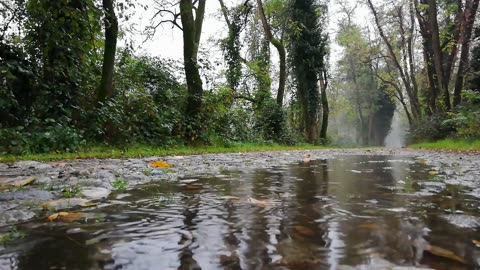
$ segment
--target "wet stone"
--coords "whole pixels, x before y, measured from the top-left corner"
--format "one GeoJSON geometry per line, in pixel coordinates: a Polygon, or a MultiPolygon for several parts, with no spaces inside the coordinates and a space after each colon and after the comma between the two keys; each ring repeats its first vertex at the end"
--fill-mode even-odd
{"type": "Polygon", "coordinates": [[[5,202],[1,204],[0,205],[0,213],[5,212],[5,211],[13,209],[19,205],[15,203],[11,203],[5,202]]]}
{"type": "Polygon", "coordinates": [[[31,169],[39,171],[43,171],[52,169],[52,166],[48,164],[40,162],[34,161],[19,161],[15,163],[15,166],[24,169],[31,169]]]}
{"type": "Polygon", "coordinates": [[[41,177],[37,177],[35,181],[37,182],[35,183],[42,184],[50,184],[52,181],[51,177],[47,176],[39,176],[41,177]]]}
{"type": "Polygon", "coordinates": [[[463,228],[475,228],[480,227],[480,217],[470,216],[468,215],[456,214],[454,215],[445,215],[441,216],[442,218],[446,220],[451,224],[458,227],[463,228]]]}
{"type": "Polygon", "coordinates": [[[98,171],[89,177],[99,179],[107,181],[114,181],[115,179],[115,178],[114,174],[108,171],[104,170],[99,170],[101,171],[98,171]]]}
{"type": "Polygon", "coordinates": [[[150,176],[154,177],[156,176],[160,176],[166,174],[162,171],[164,170],[156,169],[154,171],[153,169],[150,173],[150,176]]]}
{"type": "Polygon", "coordinates": [[[30,190],[25,190],[13,192],[6,192],[0,193],[0,201],[21,200],[29,200],[44,201],[52,199],[55,197],[54,193],[50,192],[50,191],[32,189],[30,190]]]}
{"type": "Polygon", "coordinates": [[[9,210],[0,214],[0,223],[13,223],[28,220],[34,217],[35,213],[31,211],[23,209],[21,210],[9,210]]]}
{"type": "Polygon", "coordinates": [[[105,198],[111,193],[111,190],[105,188],[99,187],[90,187],[92,188],[87,188],[82,190],[81,193],[84,198],[92,200],[97,200],[105,198]]]}

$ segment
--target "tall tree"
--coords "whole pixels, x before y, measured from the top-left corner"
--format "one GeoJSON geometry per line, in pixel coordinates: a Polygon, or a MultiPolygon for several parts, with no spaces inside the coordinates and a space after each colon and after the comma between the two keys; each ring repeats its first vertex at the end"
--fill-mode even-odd
{"type": "Polygon", "coordinates": [[[274,37],[263,6],[262,0],[257,0],[258,13],[260,17],[265,34],[270,43],[277,49],[279,56],[280,71],[276,102],[279,107],[283,107],[283,101],[285,93],[286,77],[287,74],[286,69],[286,51],[284,43],[282,39],[278,39],[274,37]]]}
{"type": "Polygon", "coordinates": [[[87,65],[87,54],[92,50],[95,32],[91,29],[96,29],[94,22],[90,22],[90,16],[94,9],[93,1],[88,0],[53,1],[42,0],[30,0],[25,4],[28,17],[26,24],[26,39],[30,41],[27,45],[28,50],[41,73],[42,80],[40,94],[46,101],[37,108],[39,113],[44,115],[40,118],[46,117],[54,119],[67,118],[72,115],[80,94],[80,88],[87,80],[87,74],[83,72],[87,65]]]}
{"type": "Polygon", "coordinates": [[[461,101],[461,94],[464,84],[464,74],[468,65],[470,50],[470,45],[474,22],[479,3],[479,0],[451,1],[423,0],[414,0],[416,15],[423,39],[423,45],[425,64],[427,66],[428,76],[430,86],[434,100],[431,102],[435,105],[441,101],[442,106],[435,106],[435,111],[447,111],[452,108],[451,91],[451,85],[454,84],[453,102],[453,106],[459,105],[461,101]],[[453,76],[455,66],[458,66],[456,75],[453,76]],[[458,56],[460,50],[460,60],[458,56]],[[436,98],[441,98],[438,102],[436,98]]]}
{"type": "Polygon", "coordinates": [[[458,67],[454,90],[453,105],[454,106],[460,105],[462,96],[461,93],[464,88],[465,76],[465,71],[467,71],[469,67],[470,53],[470,46],[472,39],[472,35],[475,19],[479,4],[479,0],[472,0],[470,1],[466,1],[464,10],[461,19],[463,31],[461,35],[461,52],[458,67]]]}
{"type": "Polygon", "coordinates": [[[102,0],[102,5],[104,12],[105,39],[104,52],[103,62],[102,69],[102,75],[99,90],[98,88],[97,99],[99,102],[103,102],[107,97],[111,97],[113,94],[113,78],[115,58],[116,51],[116,47],[118,35],[118,20],[115,13],[114,6],[114,0],[102,0]]]}
{"type": "Polygon", "coordinates": [[[185,71],[188,93],[186,109],[187,125],[186,138],[190,140],[195,140],[198,136],[201,129],[199,119],[202,106],[203,87],[198,66],[198,53],[205,11],[206,0],[194,1],[199,3],[197,7],[192,0],[180,0],[180,14],[182,25],[183,40],[184,46],[183,50],[185,71]]]}
{"type": "Polygon", "coordinates": [[[156,7],[157,11],[152,19],[155,19],[158,15],[163,19],[148,28],[153,31],[152,35],[154,35],[157,28],[164,23],[170,23],[175,27],[179,28],[182,32],[183,40],[183,59],[187,88],[187,103],[185,109],[185,127],[184,136],[187,141],[195,141],[201,133],[201,117],[203,93],[203,83],[200,74],[198,62],[198,56],[206,5],[206,0],[180,0],[176,1],[160,0],[156,0],[156,7]],[[165,19],[166,15],[170,15],[172,19],[165,19]],[[179,17],[181,21],[181,26],[177,21],[179,17]],[[179,6],[179,13],[174,9],[179,6]]]}
{"type": "Polygon", "coordinates": [[[229,10],[223,0],[218,0],[221,6],[221,10],[228,28],[228,36],[220,42],[224,55],[225,60],[228,66],[227,73],[227,81],[231,89],[235,92],[240,82],[242,74],[242,61],[245,62],[247,61],[240,56],[241,44],[240,35],[243,29],[245,28],[249,14],[252,8],[248,0],[241,4],[229,10]]]}
{"type": "MultiPolygon", "coordinates": [[[[327,13],[320,9],[315,0],[295,0],[292,5],[291,18],[299,32],[294,32],[291,38],[291,56],[297,87],[297,96],[299,99],[303,115],[303,125],[307,140],[312,144],[317,143],[319,138],[320,110],[320,106],[322,102],[320,91],[320,85],[322,88],[322,96],[325,91],[326,83],[324,75],[326,70],[327,43],[327,39],[323,32],[321,21],[319,17],[319,13],[327,13]]],[[[322,130],[322,135],[326,137],[326,130],[322,130]]],[[[328,118],[322,121],[328,122],[328,118]]]]}

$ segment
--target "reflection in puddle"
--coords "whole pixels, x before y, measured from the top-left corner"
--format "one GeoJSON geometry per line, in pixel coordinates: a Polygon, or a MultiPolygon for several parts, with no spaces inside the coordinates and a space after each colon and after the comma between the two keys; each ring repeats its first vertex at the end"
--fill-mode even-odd
{"type": "Polygon", "coordinates": [[[58,223],[26,224],[25,229],[30,228],[29,236],[14,247],[0,250],[0,269],[388,269],[395,265],[411,266],[419,264],[436,269],[473,269],[478,257],[477,248],[472,240],[479,240],[478,202],[468,197],[461,188],[444,184],[426,165],[402,158],[383,156],[344,156],[337,159],[309,161],[289,166],[243,172],[228,172],[208,178],[192,178],[171,182],[152,183],[130,192],[130,196],[116,196],[91,212],[103,218],[62,225],[58,223]]]}

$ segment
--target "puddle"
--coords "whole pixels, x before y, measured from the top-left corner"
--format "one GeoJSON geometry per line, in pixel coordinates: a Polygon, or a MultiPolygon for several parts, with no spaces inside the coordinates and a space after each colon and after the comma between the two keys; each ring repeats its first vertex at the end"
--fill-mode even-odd
{"type": "Polygon", "coordinates": [[[87,218],[70,223],[39,221],[22,224],[17,227],[26,233],[25,237],[0,249],[0,269],[214,269],[390,269],[394,266],[410,266],[419,265],[436,269],[476,269],[480,250],[472,241],[480,239],[480,202],[467,194],[472,191],[444,183],[444,177],[431,173],[432,168],[423,163],[403,157],[369,155],[365,156],[343,156],[337,159],[317,160],[267,169],[229,172],[223,170],[221,175],[206,177],[191,177],[172,182],[165,181],[147,184],[125,194],[119,193],[113,194],[96,208],[81,211],[88,212],[87,218]],[[438,250],[446,251],[454,255],[441,255],[438,250]]]}

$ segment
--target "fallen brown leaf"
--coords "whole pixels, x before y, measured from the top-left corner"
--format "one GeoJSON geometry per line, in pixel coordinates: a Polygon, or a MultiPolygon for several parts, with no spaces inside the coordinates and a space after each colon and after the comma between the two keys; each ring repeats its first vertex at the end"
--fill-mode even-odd
{"type": "Polygon", "coordinates": [[[432,245],[428,245],[426,250],[425,251],[430,253],[431,254],[436,256],[441,257],[459,262],[463,264],[466,264],[466,261],[462,258],[457,255],[451,251],[445,249],[437,246],[432,245]]]}
{"type": "Polygon", "coordinates": [[[7,179],[7,180],[0,183],[0,190],[3,190],[15,187],[19,187],[24,186],[32,182],[37,178],[33,176],[32,177],[24,178],[19,178],[7,179]]]}

